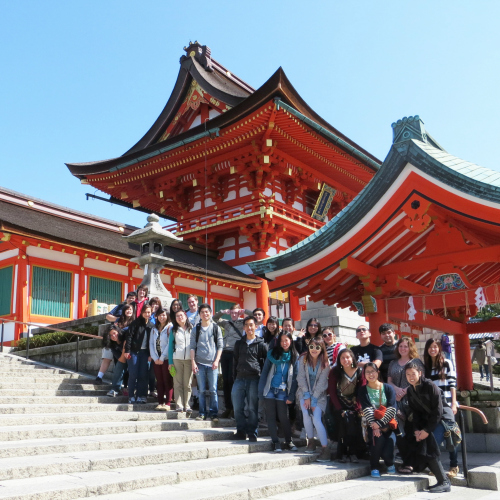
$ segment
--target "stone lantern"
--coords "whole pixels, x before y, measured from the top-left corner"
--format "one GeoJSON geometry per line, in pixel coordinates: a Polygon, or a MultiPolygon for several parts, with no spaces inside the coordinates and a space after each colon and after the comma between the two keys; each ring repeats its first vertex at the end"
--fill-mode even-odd
{"type": "Polygon", "coordinates": [[[175,242],[182,242],[182,238],[177,237],[169,231],[163,229],[159,223],[159,216],[152,214],[147,217],[148,222],[143,229],[139,229],[127,236],[123,236],[128,242],[140,245],[140,256],[131,259],[131,261],[138,264],[144,270],[144,275],[141,285],[149,288],[149,297],[159,297],[163,308],[168,310],[173,299],[172,295],[165,287],[160,277],[160,270],[169,262],[173,262],[173,259],[163,256],[163,248],[175,242]]]}

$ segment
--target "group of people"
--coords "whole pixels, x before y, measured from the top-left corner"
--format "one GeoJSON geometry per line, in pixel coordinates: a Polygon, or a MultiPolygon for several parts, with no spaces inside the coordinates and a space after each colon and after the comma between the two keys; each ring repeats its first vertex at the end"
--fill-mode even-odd
{"type": "MultiPolygon", "coordinates": [[[[337,341],[333,329],[323,328],[316,318],[309,319],[305,329],[296,332],[291,317],[280,321],[271,315],[266,322],[263,309],[246,310],[237,305],[213,314],[209,304],[198,305],[197,295],[189,295],[186,310],[177,298],[166,312],[154,299],[147,301],[147,288],[128,294],[126,301],[111,312],[108,318],[112,323],[103,341],[115,360],[111,397],[119,393],[127,370],[129,403],[145,403],[152,372],[157,384],[158,410],[169,409],[174,396],[176,410],[190,414],[193,379],[195,374],[198,399],[198,420],[210,419],[218,423],[219,415],[217,388],[219,370],[222,374],[225,410],[220,417],[234,417],[236,424],[235,440],[257,441],[260,419],[265,418],[275,452],[297,449],[292,439],[292,427],[304,428],[307,439],[306,453],[315,453],[318,439],[320,446],[318,461],[330,461],[328,438],[338,442],[336,460],[357,462],[369,455],[372,478],[381,476],[380,460],[384,461],[386,474],[395,474],[395,446],[399,451],[402,463],[399,472],[407,475],[427,468],[438,478],[433,492],[450,491],[450,481],[458,472],[457,452],[450,435],[458,430],[453,416],[457,413],[455,372],[453,366],[443,353],[440,341],[432,339],[426,343],[423,361],[419,359],[415,344],[409,336],[396,340],[392,325],[384,324],[378,329],[384,343],[379,347],[370,343],[371,334],[367,326],[361,325],[355,331],[360,344],[351,348],[337,341]],[[439,446],[444,440],[450,452],[450,470],[445,474],[440,458],[439,446]],[[284,444],[279,439],[280,431],[284,436],[284,444]]],[[[102,379],[102,365],[98,377],[102,379]]]]}

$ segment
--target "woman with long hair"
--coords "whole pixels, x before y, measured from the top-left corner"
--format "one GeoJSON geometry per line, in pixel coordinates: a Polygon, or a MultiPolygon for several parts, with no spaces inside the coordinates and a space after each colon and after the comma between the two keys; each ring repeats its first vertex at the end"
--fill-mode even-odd
{"type": "Polygon", "coordinates": [[[278,319],[274,316],[270,316],[267,320],[264,335],[264,340],[268,345],[268,349],[272,350],[276,346],[276,342],[281,332],[280,329],[278,319]]]}
{"type": "Polygon", "coordinates": [[[169,342],[168,333],[169,318],[167,312],[160,307],[156,312],[156,323],[151,332],[149,344],[151,363],[153,367],[157,383],[157,390],[158,406],[154,409],[162,411],[170,411],[169,405],[173,395],[173,380],[168,368],[168,346],[169,342]]]}
{"type": "Polygon", "coordinates": [[[301,354],[306,353],[309,344],[312,339],[318,337],[322,338],[322,328],[320,322],[315,318],[310,318],[306,325],[305,332],[302,336],[298,336],[295,343],[297,351],[301,354]]]}
{"type": "Polygon", "coordinates": [[[394,442],[391,436],[393,431],[398,427],[395,420],[396,412],[396,401],[394,389],[388,384],[382,382],[381,374],[378,367],[375,363],[369,362],[363,366],[363,375],[368,383],[359,389],[358,397],[362,408],[363,415],[367,422],[368,442],[370,453],[370,459],[371,477],[376,478],[381,478],[379,462],[382,457],[386,466],[388,474],[395,474],[394,457],[394,442]]]}
{"type": "Polygon", "coordinates": [[[306,453],[314,453],[316,446],[314,438],[314,428],[315,428],[322,447],[318,461],[330,461],[330,453],[327,446],[327,435],[326,430],[322,422],[322,415],[326,409],[327,399],[326,395],[328,387],[328,377],[330,369],[325,344],[321,337],[314,337],[309,341],[307,353],[300,358],[297,378],[298,386],[298,395],[303,415],[304,425],[308,442],[307,446],[306,453]]]}
{"type": "Polygon", "coordinates": [[[411,416],[405,421],[405,446],[411,458],[413,467],[417,472],[423,471],[427,466],[436,478],[438,484],[429,488],[429,492],[435,493],[450,492],[450,482],[439,459],[440,455],[439,445],[434,436],[435,429],[439,426],[443,415],[442,399],[439,388],[423,376],[422,366],[413,359],[405,367],[406,377],[410,385],[407,391],[408,402],[411,416]]]}
{"type": "Polygon", "coordinates": [[[189,403],[191,396],[191,387],[193,374],[190,356],[190,341],[192,326],[188,319],[186,314],[182,309],[178,309],[173,318],[172,316],[172,327],[170,330],[168,356],[170,370],[175,369],[174,382],[174,392],[176,403],[176,410],[180,412],[186,412],[187,416],[190,416],[192,412],[189,403]]]}
{"type": "Polygon", "coordinates": [[[132,305],[126,305],[121,309],[121,314],[115,323],[120,329],[122,332],[126,332],[131,323],[136,319],[135,314],[135,307],[132,305]]]}
{"type": "Polygon", "coordinates": [[[292,435],[291,424],[287,412],[287,405],[291,405],[295,400],[297,384],[298,354],[293,344],[293,336],[289,333],[282,333],[278,338],[273,349],[268,351],[266,360],[259,381],[259,399],[264,401],[266,417],[269,431],[275,452],[282,452],[282,447],[278,435],[277,418],[284,429],[285,440],[284,448],[291,451],[298,450],[292,441],[292,435]]]}
{"type": "Polygon", "coordinates": [[[129,373],[129,404],[139,403],[144,405],[147,401],[148,377],[149,341],[151,331],[154,325],[150,322],[151,312],[151,307],[147,304],[142,307],[141,312],[139,317],[131,323],[126,333],[125,348],[125,359],[126,357],[129,373]]]}
{"type": "MultiPolygon", "coordinates": [[[[456,374],[450,361],[444,356],[440,342],[431,338],[425,343],[424,354],[425,377],[430,380],[441,390],[443,410],[443,419],[448,426],[453,426],[455,422],[455,416],[458,410],[456,395],[456,374]]],[[[458,474],[459,470],[457,448],[449,452],[450,463],[450,467],[447,473],[448,477],[453,478],[458,474]]],[[[434,435],[439,446],[444,441],[445,427],[441,422],[434,431],[434,435]]]]}
{"type": "Polygon", "coordinates": [[[176,314],[179,310],[183,310],[183,307],[181,302],[179,299],[175,299],[171,302],[170,307],[169,316],[171,323],[171,328],[173,325],[176,314]]]}
{"type": "Polygon", "coordinates": [[[361,421],[359,415],[361,407],[357,398],[358,391],[362,385],[362,375],[361,370],[357,365],[354,353],[347,348],[341,351],[338,357],[336,365],[330,370],[328,387],[331,403],[334,409],[335,425],[335,433],[338,441],[337,452],[337,461],[343,463],[347,461],[344,455],[353,463],[358,463],[365,451],[366,447],[361,434],[361,421]]]}
{"type": "Polygon", "coordinates": [[[396,418],[401,436],[397,438],[399,451],[403,460],[403,465],[399,468],[399,472],[405,474],[411,474],[413,470],[410,464],[410,457],[406,452],[403,442],[398,442],[404,434],[405,421],[408,414],[408,401],[406,396],[408,388],[410,385],[406,378],[405,366],[412,360],[424,369],[424,365],[419,358],[416,346],[412,338],[405,336],[399,339],[396,343],[394,352],[396,359],[390,362],[387,373],[388,377],[388,382],[393,388],[396,394],[397,416],[396,418]]]}

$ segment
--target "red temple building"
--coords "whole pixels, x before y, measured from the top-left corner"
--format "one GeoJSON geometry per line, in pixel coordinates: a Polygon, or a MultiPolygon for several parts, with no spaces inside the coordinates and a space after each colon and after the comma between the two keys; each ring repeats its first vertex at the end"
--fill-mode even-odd
{"type": "Polygon", "coordinates": [[[449,154],[426,132],[422,121],[416,116],[400,120],[393,125],[394,137],[393,146],[376,176],[357,197],[322,228],[305,240],[278,255],[249,264],[256,276],[268,278],[271,289],[292,289],[295,294],[357,310],[369,319],[373,342],[379,345],[378,326],[386,322],[413,327],[437,330],[454,336],[459,389],[472,389],[472,372],[470,355],[469,334],[499,331],[500,319],[495,318],[485,322],[469,322],[486,303],[500,303],[500,173],[464,161],[449,154]]]}
{"type": "MultiPolygon", "coordinates": [[[[70,172],[80,180],[110,195],[110,201],[154,212],[173,221],[167,228],[185,241],[205,245],[219,252],[219,258],[232,267],[247,274],[252,274],[248,262],[276,255],[309,237],[342,211],[368,184],[380,167],[379,161],[326,122],[307,105],[288,80],[281,68],[256,90],[211,58],[210,48],[191,42],[180,62],[180,70],[172,93],[159,117],[143,137],[122,156],[108,160],[85,163],[67,163],[70,172]]],[[[268,310],[269,291],[265,279],[257,295],[257,306],[268,310]]],[[[292,317],[300,320],[300,307],[297,294],[289,297],[292,317]]],[[[286,294],[290,287],[280,288],[286,294]]]]}

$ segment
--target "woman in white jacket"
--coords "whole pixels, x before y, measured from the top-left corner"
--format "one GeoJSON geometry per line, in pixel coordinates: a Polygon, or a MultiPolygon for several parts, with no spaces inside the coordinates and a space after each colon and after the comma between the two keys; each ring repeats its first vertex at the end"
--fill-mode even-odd
{"type": "Polygon", "coordinates": [[[327,446],[327,436],[326,431],[322,422],[322,414],[326,410],[327,400],[326,394],[328,386],[328,377],[330,368],[325,344],[321,337],[314,337],[309,341],[307,353],[300,357],[297,380],[298,384],[297,396],[300,402],[308,442],[306,453],[314,453],[316,446],[314,439],[314,428],[316,429],[322,448],[318,461],[330,461],[330,453],[327,446]]]}
{"type": "Polygon", "coordinates": [[[168,346],[169,342],[168,333],[169,318],[167,312],[161,308],[156,311],[156,317],[157,321],[155,326],[151,331],[149,346],[151,361],[154,363],[153,366],[157,382],[158,406],[154,409],[162,411],[166,411],[170,410],[169,404],[173,396],[173,380],[168,368],[168,346]]]}
{"type": "Polygon", "coordinates": [[[190,342],[192,325],[187,318],[185,311],[179,309],[172,320],[172,328],[170,328],[168,357],[169,363],[169,369],[175,368],[174,385],[174,392],[176,400],[176,407],[177,411],[185,411],[188,417],[192,412],[189,403],[191,396],[191,386],[193,373],[190,355],[190,342]]]}

